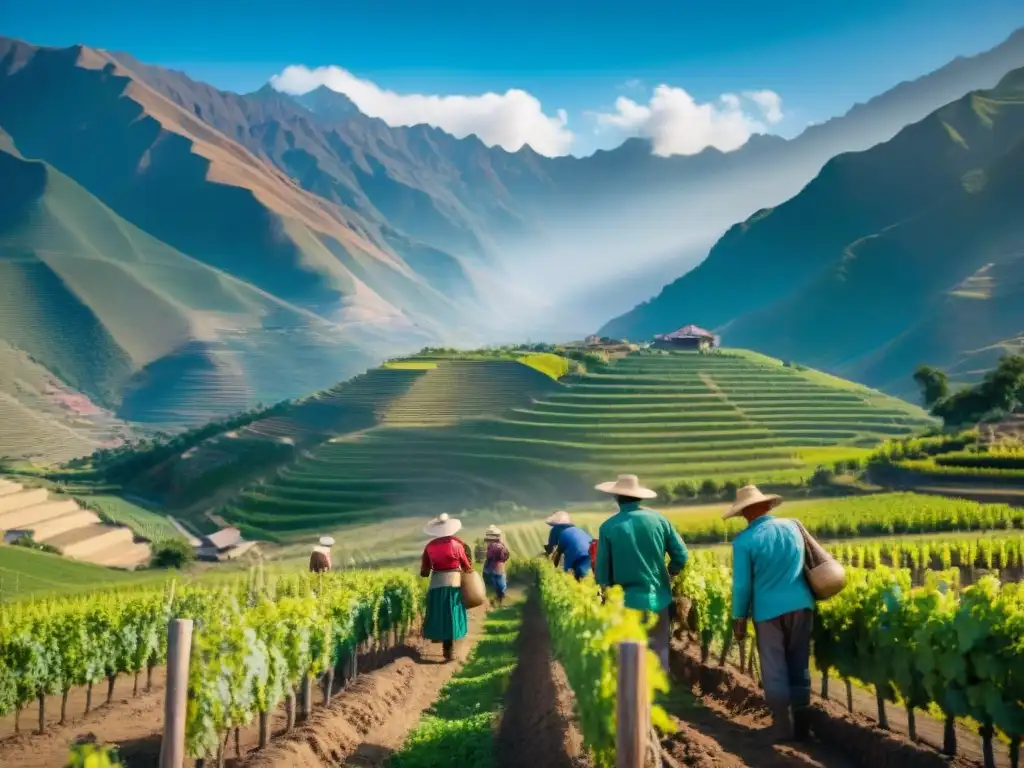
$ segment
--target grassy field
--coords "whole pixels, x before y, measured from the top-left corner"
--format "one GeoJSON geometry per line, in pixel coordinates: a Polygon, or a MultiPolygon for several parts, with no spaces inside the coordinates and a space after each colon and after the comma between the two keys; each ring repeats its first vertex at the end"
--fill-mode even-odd
{"type": "Polygon", "coordinates": [[[53,594],[68,594],[91,591],[96,589],[131,585],[154,580],[165,580],[169,575],[165,572],[131,572],[101,567],[54,555],[14,546],[0,545],[0,601],[4,600],[53,594]]]}
{"type": "MultiPolygon", "coordinates": [[[[942,542],[986,541],[998,548],[999,541],[1015,542],[1019,551],[1024,523],[1024,509],[908,493],[884,494],[853,497],[788,500],[775,514],[801,519],[822,541],[853,548],[892,547],[896,542],[928,544],[937,551],[942,542]]],[[[230,580],[244,577],[248,564],[235,563],[211,567],[197,564],[186,573],[151,571],[128,573],[93,566],[10,546],[0,546],[0,572],[4,599],[54,593],[85,591],[98,586],[114,586],[165,580],[230,580]]],[[[415,568],[427,539],[421,530],[428,519],[424,515],[372,520],[348,526],[338,534],[332,556],[336,568],[399,566],[415,568]]],[[[507,505],[491,509],[469,510],[459,516],[465,525],[458,536],[471,544],[482,539],[487,525],[500,524],[515,558],[525,558],[540,554],[550,531],[544,520],[548,512],[507,505]]],[[[724,502],[690,506],[667,506],[651,503],[672,521],[692,549],[728,548],[727,540],[742,528],[742,522],[723,523],[720,519],[728,504],[724,502]]],[[[306,568],[314,534],[286,545],[264,545],[265,567],[272,573],[306,568]]],[[[611,502],[576,506],[570,509],[574,522],[596,535],[601,524],[615,511],[611,502]]]]}
{"type": "Polygon", "coordinates": [[[94,506],[100,510],[104,516],[113,522],[127,526],[137,535],[153,541],[183,538],[165,515],[144,508],[117,496],[101,495],[93,496],[78,496],[79,500],[86,505],[94,506]]]}
{"type": "Polygon", "coordinates": [[[598,372],[566,377],[560,384],[512,361],[446,361],[440,357],[424,358],[437,368],[387,370],[389,374],[417,375],[404,392],[378,408],[377,426],[315,445],[266,482],[250,487],[223,515],[258,536],[281,538],[377,521],[381,517],[490,506],[503,500],[538,507],[592,498],[592,483],[626,471],[638,474],[650,485],[671,489],[681,483],[749,481],[772,485],[799,484],[820,464],[866,457],[868,447],[887,437],[906,435],[930,423],[920,409],[866,388],[749,353],[714,354],[631,355],[598,372]]]}

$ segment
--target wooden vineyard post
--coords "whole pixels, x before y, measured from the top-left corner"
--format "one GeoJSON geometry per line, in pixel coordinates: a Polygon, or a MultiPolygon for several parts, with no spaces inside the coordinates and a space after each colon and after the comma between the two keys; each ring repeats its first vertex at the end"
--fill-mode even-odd
{"type": "Polygon", "coordinates": [[[648,709],[646,675],[646,646],[633,640],[619,643],[619,659],[617,697],[616,768],[643,768],[645,759],[650,718],[648,709]]]}
{"type": "Polygon", "coordinates": [[[159,763],[160,768],[183,768],[185,757],[185,734],[189,665],[193,628],[193,621],[188,619],[173,619],[168,626],[168,639],[167,672],[165,694],[164,732],[159,763]]]}

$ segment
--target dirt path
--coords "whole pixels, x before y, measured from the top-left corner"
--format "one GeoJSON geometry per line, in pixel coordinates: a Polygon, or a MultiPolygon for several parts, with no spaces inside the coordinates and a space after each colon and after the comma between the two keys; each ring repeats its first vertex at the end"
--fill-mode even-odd
{"type": "MultiPolygon", "coordinates": [[[[116,683],[114,697],[110,705],[103,703],[106,699],[106,683],[94,686],[92,711],[84,716],[86,693],[84,688],[71,690],[68,701],[68,722],[63,726],[56,725],[60,710],[60,696],[46,698],[46,709],[49,723],[46,734],[37,734],[37,707],[26,708],[21,717],[21,735],[13,737],[13,715],[0,719],[0,765],[22,768],[58,768],[65,765],[70,745],[80,736],[93,733],[102,741],[131,746],[152,737],[154,731],[162,727],[164,670],[158,668],[154,673],[152,691],[135,698],[131,697],[133,681],[123,676],[116,683]]],[[[156,749],[159,750],[159,736],[156,736],[156,749]]]]}
{"type": "MultiPolygon", "coordinates": [[[[149,768],[157,763],[162,736],[164,696],[164,672],[163,668],[154,670],[152,691],[131,697],[133,681],[128,677],[118,678],[112,703],[105,705],[106,691],[106,683],[94,687],[92,712],[84,716],[86,689],[74,689],[69,695],[67,724],[59,727],[60,696],[47,698],[46,709],[49,723],[46,734],[35,733],[38,723],[37,706],[26,708],[21,717],[21,735],[13,736],[14,716],[0,718],[0,766],[17,766],[21,768],[62,768],[66,763],[69,748],[78,738],[92,734],[101,742],[118,744],[126,768],[149,768]]],[[[398,714],[393,720],[381,720],[374,737],[384,735],[388,744],[398,745],[411,724],[404,722],[407,717],[414,723],[458,665],[443,665],[439,646],[416,638],[408,645],[377,655],[367,654],[360,657],[359,668],[369,670],[384,664],[399,668],[392,674],[405,681],[398,714]]],[[[258,745],[258,726],[254,724],[240,731],[239,744],[243,757],[258,745]]],[[[270,728],[275,737],[282,736],[287,721],[283,705],[271,717],[270,728]]],[[[367,672],[349,687],[356,690],[373,690],[377,672],[367,672]]],[[[483,609],[470,612],[470,642],[474,642],[484,615],[483,609]]],[[[321,693],[315,691],[316,707],[311,721],[317,720],[321,693]]],[[[469,647],[464,640],[456,653],[464,659],[469,647]]],[[[243,761],[232,755],[227,761],[228,766],[240,765],[243,761]]],[[[356,766],[380,764],[372,762],[355,762],[356,766]]],[[[343,699],[347,693],[339,693],[335,699],[343,699]]],[[[362,738],[353,748],[362,746],[362,738]]],[[[350,711],[340,704],[341,711],[350,711]]]]}
{"type": "Polygon", "coordinates": [[[362,741],[343,765],[349,768],[365,768],[385,765],[392,754],[402,746],[408,733],[416,726],[422,714],[436,699],[440,691],[465,661],[470,651],[480,638],[483,623],[486,613],[482,608],[469,612],[470,619],[469,634],[456,650],[458,664],[444,664],[440,645],[429,643],[420,644],[416,679],[387,719],[373,730],[372,737],[362,741]]]}
{"type": "Polygon", "coordinates": [[[733,668],[701,665],[696,647],[676,644],[671,655],[674,683],[694,692],[695,701],[674,702],[671,711],[682,721],[680,733],[670,738],[664,745],[671,756],[682,764],[701,766],[823,766],[841,768],[860,766],[872,768],[963,768],[979,765],[963,756],[950,760],[929,747],[912,743],[900,734],[879,729],[865,718],[847,713],[833,702],[816,699],[810,710],[812,729],[816,737],[807,745],[773,745],[767,729],[770,719],[757,683],[733,668]]]}
{"type": "Polygon", "coordinates": [[[247,761],[240,763],[248,768],[317,768],[324,766],[350,766],[354,768],[385,766],[389,758],[401,745],[424,711],[433,703],[442,687],[461,667],[471,648],[479,641],[486,611],[479,609],[470,612],[469,636],[456,646],[457,663],[445,664],[439,645],[421,640],[414,644],[407,655],[378,670],[361,676],[334,700],[329,707],[317,710],[307,722],[288,735],[278,738],[263,752],[253,753],[247,761]]]}
{"type": "MultiPolygon", "coordinates": [[[[944,723],[917,709],[915,713],[915,723],[917,735],[920,741],[937,750],[942,749],[944,733],[944,723]]],[[[979,764],[983,762],[982,738],[959,722],[956,726],[958,756],[979,764]]],[[[853,712],[877,723],[877,706],[874,693],[863,688],[853,687],[853,712]]],[[[908,720],[905,707],[887,702],[886,713],[890,729],[904,735],[909,734],[908,720]]],[[[840,680],[830,679],[829,699],[845,708],[847,702],[845,684],[840,680]]],[[[1009,768],[1010,762],[1007,744],[996,742],[994,748],[996,765],[1000,768],[1009,768]]],[[[814,690],[820,692],[821,678],[814,674],[814,690]]]]}
{"type": "Polygon", "coordinates": [[[518,663],[510,679],[495,743],[496,759],[499,768],[585,768],[589,764],[575,719],[573,696],[562,667],[551,656],[549,633],[536,593],[532,591],[525,605],[517,649],[518,663]]]}
{"type": "Polygon", "coordinates": [[[733,768],[752,766],[771,768],[794,767],[853,768],[859,764],[849,758],[847,751],[817,740],[804,744],[781,745],[773,744],[770,731],[771,717],[763,703],[750,696],[740,696],[714,688],[706,678],[698,677],[697,666],[677,663],[681,652],[677,649],[673,659],[674,685],[685,687],[666,703],[666,708],[675,719],[679,732],[668,739],[662,746],[677,761],[689,766],[727,766],[733,768]]]}

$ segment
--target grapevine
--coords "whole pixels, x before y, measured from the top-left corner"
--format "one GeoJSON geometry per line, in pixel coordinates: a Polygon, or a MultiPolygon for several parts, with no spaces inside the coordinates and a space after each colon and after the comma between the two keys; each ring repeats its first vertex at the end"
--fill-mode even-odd
{"type": "Polygon", "coordinates": [[[0,606],[0,715],[20,711],[34,700],[39,700],[40,731],[46,728],[46,714],[42,705],[47,695],[62,693],[61,721],[65,718],[68,693],[74,686],[87,686],[86,711],[92,706],[92,686],[106,679],[109,702],[119,675],[132,675],[136,694],[141,673],[165,662],[167,621],[175,617],[194,620],[186,733],[187,750],[191,757],[206,759],[222,756],[230,732],[260,718],[261,742],[265,743],[266,715],[286,699],[294,707],[296,689],[303,690],[303,705],[308,712],[312,679],[324,676],[327,695],[333,671],[350,659],[357,646],[392,631],[404,634],[419,612],[423,600],[419,582],[411,573],[384,571],[282,577],[264,588],[252,581],[226,587],[147,588],[0,606]]]}
{"type": "MultiPolygon", "coordinates": [[[[959,592],[959,571],[931,572],[922,586],[912,587],[910,569],[880,567],[872,569],[848,568],[848,585],[840,595],[818,604],[813,637],[813,656],[826,684],[830,673],[871,683],[877,692],[879,725],[887,728],[885,703],[898,700],[906,706],[913,738],[913,709],[937,705],[947,717],[945,753],[955,754],[954,719],[967,716],[981,724],[986,768],[994,768],[993,740],[998,730],[1009,739],[1013,768],[1018,765],[1020,739],[1024,732],[1024,587],[1019,584],[1002,585],[993,575],[982,576],[976,583],[959,592]]],[[[729,613],[706,608],[714,601],[728,559],[711,554],[692,558],[686,569],[691,572],[677,577],[673,588],[691,604],[690,624],[702,638],[728,638],[729,613]]]]}
{"type": "MultiPolygon", "coordinates": [[[[647,630],[640,612],[626,608],[621,587],[607,589],[602,603],[600,589],[592,579],[577,581],[571,574],[554,568],[548,561],[531,564],[537,572],[539,595],[551,636],[553,654],[562,664],[580,710],[580,723],[583,739],[594,758],[597,768],[608,768],[615,764],[615,710],[617,698],[617,643],[624,641],[636,641],[646,644],[647,630]]],[[[653,703],[656,692],[668,692],[668,679],[653,651],[647,653],[647,674],[649,699],[652,703],[652,724],[666,733],[672,730],[671,720],[661,707],[653,703]]]]}

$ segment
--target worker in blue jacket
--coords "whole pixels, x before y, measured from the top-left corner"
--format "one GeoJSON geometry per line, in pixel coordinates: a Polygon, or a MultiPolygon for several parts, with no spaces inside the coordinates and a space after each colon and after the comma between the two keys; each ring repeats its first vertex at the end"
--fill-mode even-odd
{"type": "Polygon", "coordinates": [[[554,563],[556,567],[562,562],[564,570],[572,572],[578,581],[591,572],[590,547],[593,537],[586,531],[573,524],[568,513],[564,511],[559,511],[548,517],[546,523],[552,527],[545,553],[554,555],[554,563]]]}
{"type": "Polygon", "coordinates": [[[745,636],[748,618],[754,621],[765,697],[773,716],[776,740],[805,739],[809,737],[810,671],[810,647],[815,601],[804,574],[805,548],[803,536],[795,520],[773,517],[769,512],[783,501],[780,496],[763,493],[752,484],[738,489],[736,501],[723,518],[743,516],[748,526],[733,539],[733,569],[732,614],[736,639],[742,641],[745,636]]]}

